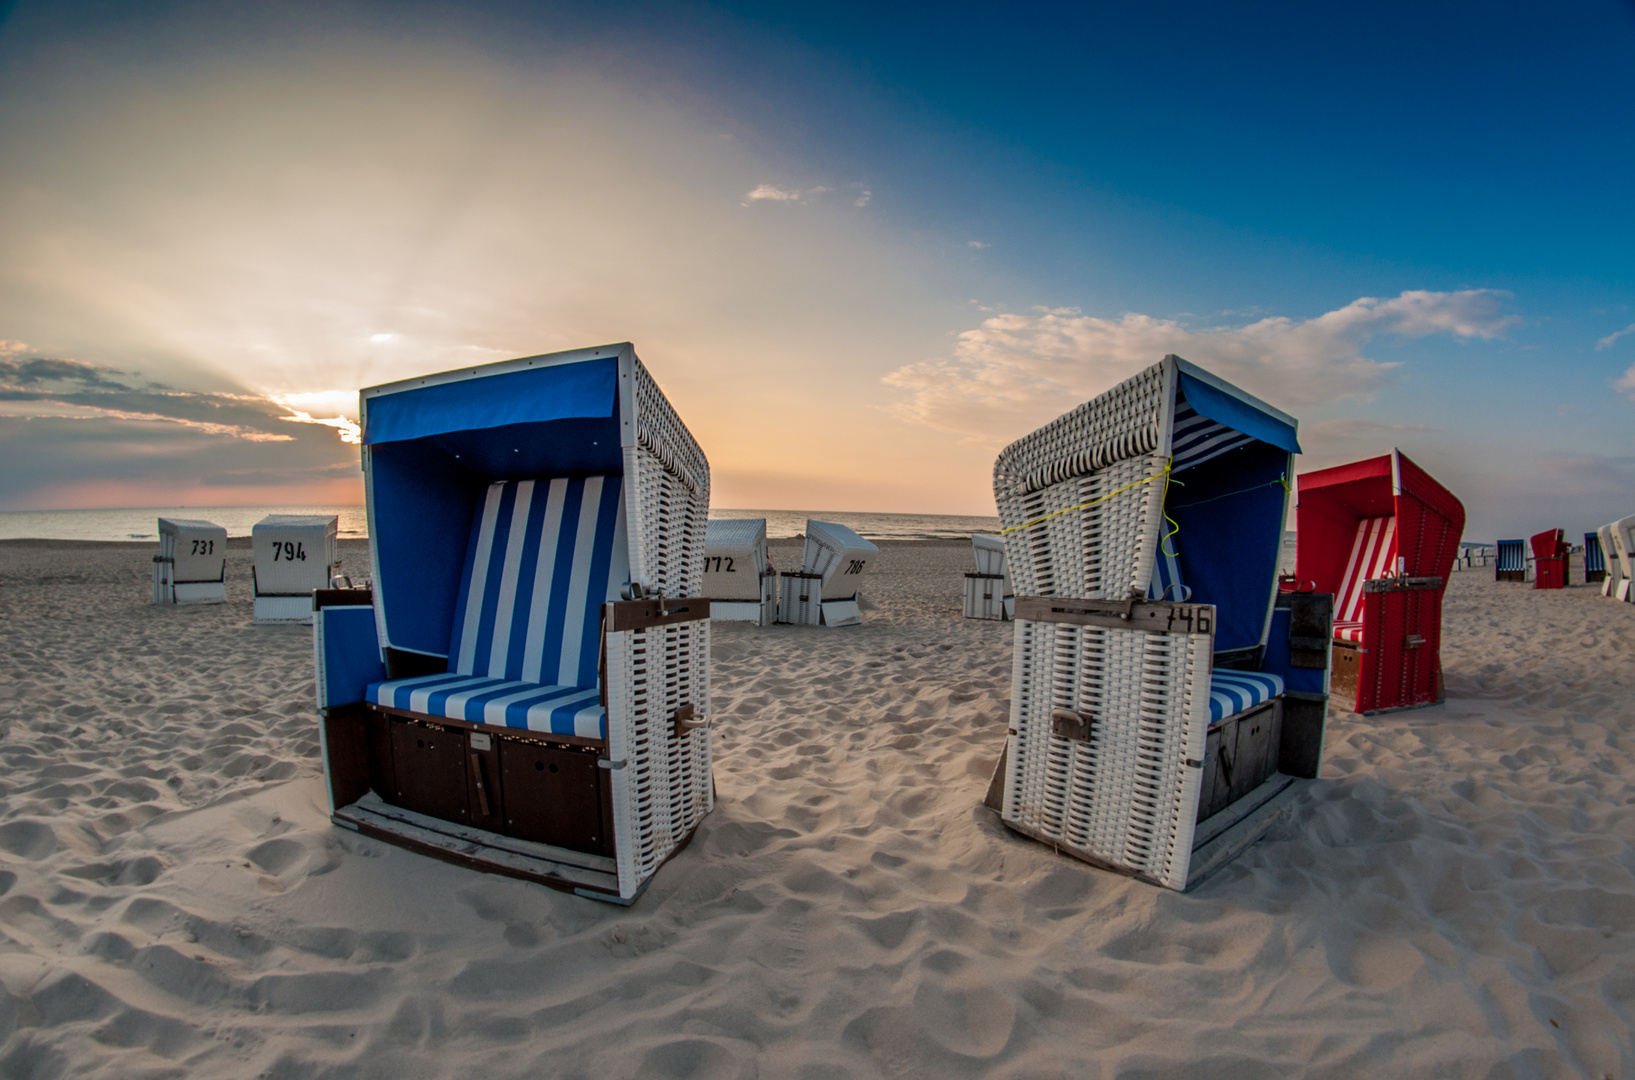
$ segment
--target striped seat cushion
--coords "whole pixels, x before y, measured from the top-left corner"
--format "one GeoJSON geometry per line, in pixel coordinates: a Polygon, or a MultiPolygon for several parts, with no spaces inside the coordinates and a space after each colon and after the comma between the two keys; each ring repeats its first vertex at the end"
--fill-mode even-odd
{"type": "Polygon", "coordinates": [[[459,674],[551,686],[597,688],[602,604],[619,598],[619,590],[630,579],[622,478],[617,475],[499,482],[491,485],[474,518],[449,649],[449,669],[459,674]]]}
{"type": "Polygon", "coordinates": [[[435,717],[563,735],[607,739],[605,711],[599,702],[599,689],[533,683],[454,673],[445,673],[370,684],[366,698],[375,704],[435,717]]]}
{"type": "Polygon", "coordinates": [[[1211,724],[1271,700],[1284,692],[1284,682],[1281,676],[1269,673],[1218,669],[1211,673],[1210,712],[1211,724]]]}
{"type": "Polygon", "coordinates": [[[1337,640],[1360,642],[1364,607],[1364,585],[1366,581],[1383,578],[1394,571],[1397,553],[1394,515],[1359,519],[1350,555],[1336,598],[1334,633],[1337,640]],[[1354,630],[1355,636],[1344,636],[1354,630]]]}

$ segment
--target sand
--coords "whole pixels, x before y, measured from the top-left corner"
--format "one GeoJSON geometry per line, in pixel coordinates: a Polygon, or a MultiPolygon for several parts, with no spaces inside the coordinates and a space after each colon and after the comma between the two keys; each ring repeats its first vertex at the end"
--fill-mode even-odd
{"type": "MultiPolygon", "coordinates": [[[[1635,610],[1582,588],[1543,594],[1476,570],[1455,575],[1446,605],[1447,704],[1378,718],[1332,715],[1324,779],[1302,794],[1290,821],[1192,894],[1180,895],[1084,866],[1006,832],[979,803],[1002,740],[1009,693],[1010,627],[959,618],[968,544],[885,544],[861,629],[717,627],[714,651],[719,807],[634,908],[624,909],[438,863],[330,826],[320,784],[307,629],[251,626],[247,546],[231,546],[229,604],[179,609],[147,605],[150,545],[0,544],[0,1076],[23,1077],[862,1077],[1635,1077],[1635,610]]],[[[346,544],[348,569],[362,569],[367,552],[346,544]]]]}

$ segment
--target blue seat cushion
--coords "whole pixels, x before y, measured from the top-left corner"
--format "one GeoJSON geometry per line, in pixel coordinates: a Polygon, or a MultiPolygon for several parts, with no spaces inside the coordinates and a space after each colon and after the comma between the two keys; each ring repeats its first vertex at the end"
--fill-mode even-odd
{"type": "Polygon", "coordinates": [[[379,705],[435,717],[562,735],[607,739],[606,717],[597,688],[548,685],[452,672],[373,683],[367,687],[367,700],[379,705]]]}
{"type": "Polygon", "coordinates": [[[1211,674],[1210,721],[1214,723],[1264,703],[1284,693],[1285,687],[1284,680],[1277,674],[1236,670],[1216,669],[1211,674]]]}

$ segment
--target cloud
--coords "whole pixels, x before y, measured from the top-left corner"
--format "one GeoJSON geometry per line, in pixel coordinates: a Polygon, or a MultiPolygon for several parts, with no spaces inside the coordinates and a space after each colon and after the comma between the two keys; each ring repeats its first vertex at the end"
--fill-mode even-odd
{"type": "Polygon", "coordinates": [[[292,442],[294,437],[276,430],[266,421],[286,418],[271,414],[278,404],[261,397],[226,393],[200,393],[178,390],[159,384],[132,385],[112,376],[124,376],[126,372],[70,359],[35,357],[18,360],[0,358],[0,402],[4,402],[6,414],[14,417],[47,416],[88,420],[99,419],[172,424],[193,429],[203,434],[261,442],[292,442]]]}
{"type": "Polygon", "coordinates": [[[786,190],[767,183],[762,183],[745,195],[746,201],[743,205],[758,201],[788,202],[797,201],[801,198],[801,192],[797,190],[786,190]]]}
{"type": "Polygon", "coordinates": [[[854,205],[859,208],[867,207],[873,194],[870,190],[864,189],[859,197],[854,200],[854,205]]]}
{"type": "Polygon", "coordinates": [[[1632,365],[1614,385],[1617,390],[1629,394],[1632,400],[1635,400],[1635,365],[1632,365]]]}
{"type": "Polygon", "coordinates": [[[1273,316],[1244,325],[1193,329],[1179,320],[1130,312],[1114,320],[1088,316],[1073,308],[1036,308],[1032,314],[998,314],[959,335],[952,357],[906,365],[887,375],[884,382],[907,393],[895,408],[901,418],[939,430],[960,434],[979,445],[996,446],[1099,394],[1172,352],[1198,362],[1273,403],[1290,407],[1345,398],[1367,398],[1384,383],[1397,363],[1377,361],[1362,355],[1369,342],[1384,336],[1415,338],[1444,334],[1463,339],[1495,339],[1518,319],[1500,311],[1507,294],[1488,289],[1453,292],[1408,291],[1389,299],[1363,298],[1307,321],[1273,316]]]}
{"type": "Polygon", "coordinates": [[[989,243],[976,240],[967,241],[967,246],[974,249],[984,249],[991,246],[989,243]]]}
{"type": "Polygon", "coordinates": [[[1635,322],[1624,328],[1598,340],[1595,347],[1596,351],[1602,351],[1614,345],[1619,338],[1635,332],[1635,322]]]}
{"type": "Polygon", "coordinates": [[[361,428],[358,423],[343,416],[328,418],[315,418],[306,412],[296,410],[290,415],[280,418],[285,421],[329,426],[338,430],[342,443],[353,444],[361,444],[361,428]]]}

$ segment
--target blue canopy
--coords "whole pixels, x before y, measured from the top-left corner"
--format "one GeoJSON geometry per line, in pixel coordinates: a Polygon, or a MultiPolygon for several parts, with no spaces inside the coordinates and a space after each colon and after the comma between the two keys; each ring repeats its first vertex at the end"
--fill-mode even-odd
{"type": "Polygon", "coordinates": [[[437,384],[377,396],[367,400],[363,443],[368,446],[450,433],[566,419],[611,418],[617,399],[617,357],[608,357],[437,384]]]}
{"type": "Polygon", "coordinates": [[[1183,371],[1179,375],[1182,393],[1194,410],[1211,420],[1290,453],[1301,453],[1294,427],[1255,406],[1183,371]]]}

